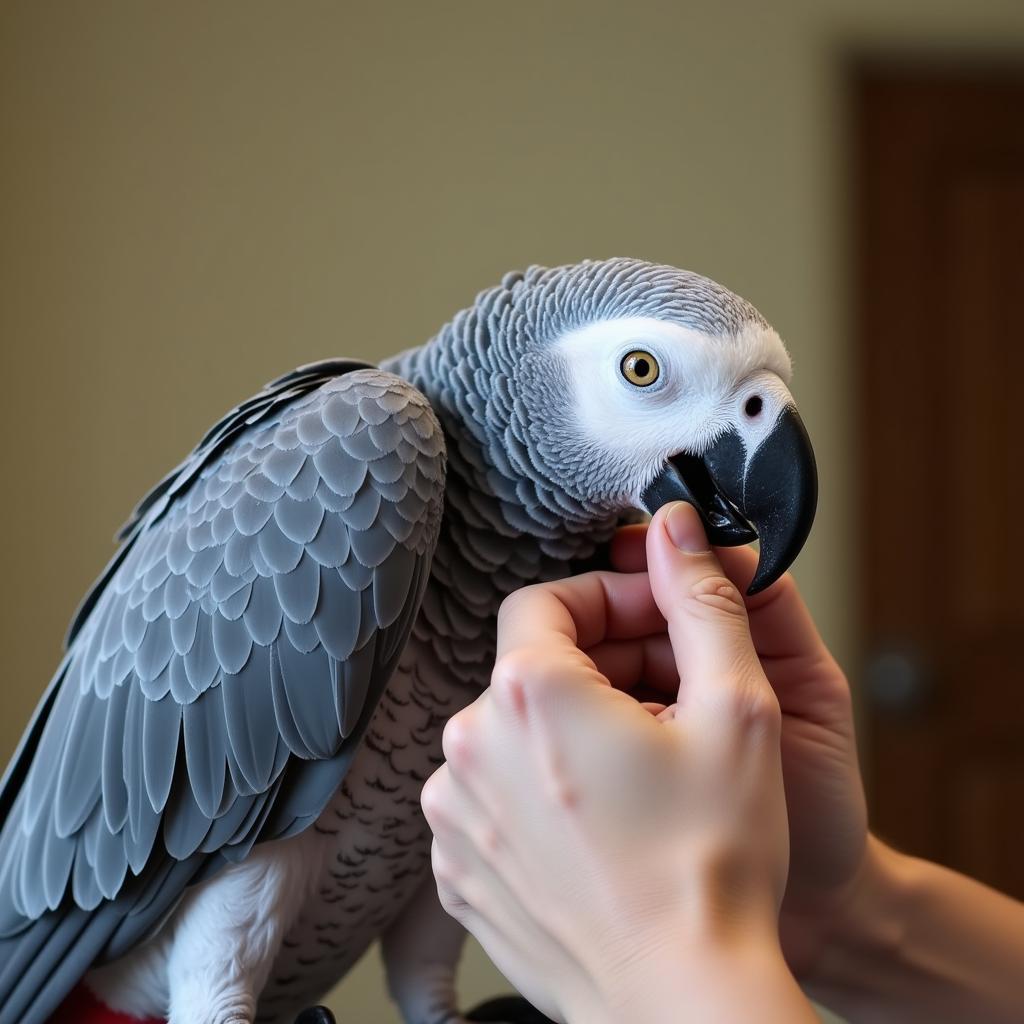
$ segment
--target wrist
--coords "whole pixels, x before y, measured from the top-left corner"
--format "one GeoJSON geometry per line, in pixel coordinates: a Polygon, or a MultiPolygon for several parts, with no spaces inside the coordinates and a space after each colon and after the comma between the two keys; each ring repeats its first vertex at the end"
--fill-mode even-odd
{"type": "Polygon", "coordinates": [[[628,1020],[643,1024],[676,1024],[684,1007],[688,1019],[731,1021],[802,1021],[798,1007],[809,1007],[786,965],[776,936],[769,930],[758,927],[748,931],[706,935],[701,941],[678,934],[659,943],[657,947],[637,950],[597,978],[589,994],[567,1009],[568,1024],[608,1024],[628,1020]]]}
{"type": "Polygon", "coordinates": [[[801,974],[801,981],[816,993],[863,984],[863,970],[866,962],[884,960],[897,955],[902,946],[907,923],[907,906],[913,897],[914,860],[899,853],[870,834],[861,867],[831,914],[829,924],[820,937],[820,950],[809,969],[801,974]]]}

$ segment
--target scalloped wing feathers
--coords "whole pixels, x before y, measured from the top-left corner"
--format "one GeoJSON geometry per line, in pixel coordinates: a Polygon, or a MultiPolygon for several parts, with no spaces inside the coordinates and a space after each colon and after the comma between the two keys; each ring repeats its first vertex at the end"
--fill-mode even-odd
{"type": "Polygon", "coordinates": [[[245,856],[255,841],[292,834],[312,822],[336,789],[411,629],[429,574],[443,503],[445,450],[442,432],[424,396],[399,377],[370,368],[331,378],[337,363],[297,371],[224,419],[189,459],[145,500],[126,529],[127,540],[77,617],[68,654],[5,780],[0,807],[10,810],[0,832],[0,937],[1,1006],[9,1003],[18,979],[11,969],[37,941],[99,907],[107,925],[94,940],[91,958],[118,933],[138,941],[197,873],[245,856]],[[167,870],[177,861],[191,870],[167,870]]]}

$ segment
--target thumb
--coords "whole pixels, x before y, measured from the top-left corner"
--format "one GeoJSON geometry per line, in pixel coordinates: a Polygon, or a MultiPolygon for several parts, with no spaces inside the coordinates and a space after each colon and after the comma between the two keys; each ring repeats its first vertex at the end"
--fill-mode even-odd
{"type": "Polygon", "coordinates": [[[741,594],[728,577],[709,543],[697,511],[685,502],[676,502],[659,509],[647,534],[648,569],[652,593],[666,621],[680,680],[679,700],[702,696],[720,696],[723,688],[735,686],[738,674],[748,678],[759,666],[750,635],[745,605],[741,594]]]}

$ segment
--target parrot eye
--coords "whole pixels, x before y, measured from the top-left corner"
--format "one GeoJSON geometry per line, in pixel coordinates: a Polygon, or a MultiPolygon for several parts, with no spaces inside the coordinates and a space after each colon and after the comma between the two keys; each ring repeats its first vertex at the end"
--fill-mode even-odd
{"type": "Polygon", "coordinates": [[[628,382],[638,387],[648,387],[656,382],[660,374],[659,364],[652,354],[643,350],[633,350],[625,355],[620,365],[620,369],[622,374],[628,382]]]}

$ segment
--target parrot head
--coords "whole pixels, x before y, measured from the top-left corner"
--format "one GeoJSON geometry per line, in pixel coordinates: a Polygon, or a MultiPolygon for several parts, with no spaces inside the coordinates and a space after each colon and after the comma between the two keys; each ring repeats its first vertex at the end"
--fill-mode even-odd
{"type": "Polygon", "coordinates": [[[612,259],[506,275],[499,287],[480,294],[474,307],[453,324],[474,369],[463,378],[474,389],[487,380],[485,402],[470,402],[462,411],[484,431],[502,475],[516,478],[515,493],[532,505],[538,523],[562,516],[575,523],[636,508],[653,514],[663,503],[684,499],[698,510],[712,544],[727,546],[759,541],[759,563],[749,593],[765,589],[791,566],[809,534],[816,507],[817,483],[814,453],[788,387],[792,365],[779,335],[753,306],[724,287],[698,274],[632,259],[612,259]]]}
{"type": "Polygon", "coordinates": [[[609,318],[567,333],[552,346],[553,355],[572,368],[575,428],[589,443],[606,474],[616,473],[629,504],[653,513],[664,503],[684,499],[698,510],[711,542],[722,547],[760,541],[759,565],[748,592],[757,593],[778,579],[795,560],[810,531],[817,500],[817,475],[812,447],[789,390],[790,362],[777,333],[756,316],[720,331],[679,320],[628,316],[609,318]]]}

